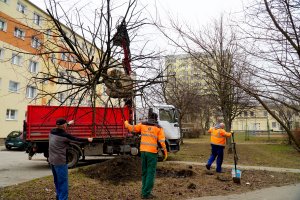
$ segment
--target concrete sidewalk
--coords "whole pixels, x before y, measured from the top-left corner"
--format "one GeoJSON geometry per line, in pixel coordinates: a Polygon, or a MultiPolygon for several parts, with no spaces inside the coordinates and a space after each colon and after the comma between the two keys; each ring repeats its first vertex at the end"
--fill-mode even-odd
{"type": "Polygon", "coordinates": [[[225,196],[216,196],[204,197],[189,199],[192,200],[300,200],[300,184],[296,184],[294,185],[290,185],[279,187],[272,187],[245,193],[240,194],[236,194],[225,196]]]}
{"type": "MultiPolygon", "coordinates": [[[[294,185],[290,185],[279,187],[274,187],[266,188],[259,190],[257,190],[240,194],[236,194],[224,196],[214,196],[194,198],[190,200],[300,200],[300,184],[292,184],[294,185]]],[[[238,169],[247,170],[261,170],[277,172],[281,172],[300,173],[300,169],[282,168],[269,167],[253,166],[244,166],[238,165],[238,169]]],[[[168,161],[168,162],[181,164],[206,166],[206,163],[193,162],[177,161],[168,161]]],[[[234,165],[222,165],[222,167],[231,169],[234,165]]]]}

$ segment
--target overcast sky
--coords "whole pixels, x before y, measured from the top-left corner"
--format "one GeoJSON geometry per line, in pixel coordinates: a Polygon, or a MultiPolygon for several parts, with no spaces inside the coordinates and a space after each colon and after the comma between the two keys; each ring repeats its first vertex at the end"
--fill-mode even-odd
{"type": "MultiPolygon", "coordinates": [[[[153,11],[153,8],[155,4],[161,13],[170,13],[174,16],[177,16],[186,20],[191,21],[196,21],[202,23],[208,22],[211,18],[217,18],[222,13],[233,13],[241,10],[244,2],[248,0],[139,0],[140,3],[147,6],[149,10],[153,11]]],[[[33,3],[42,8],[45,9],[45,5],[44,0],[31,0],[33,3]]],[[[92,2],[91,6],[92,5],[96,5],[102,1],[98,0],[85,0],[80,2],[86,4],[88,2],[92,2]]],[[[67,0],[58,0],[61,2],[68,2],[72,6],[77,1],[71,0],[73,1],[67,0]]],[[[116,1],[121,2],[121,0],[116,1]]]]}
{"type": "MultiPolygon", "coordinates": [[[[144,11],[148,19],[150,15],[155,18],[156,14],[156,8],[157,8],[160,18],[164,24],[164,25],[168,23],[168,17],[172,17],[173,19],[177,19],[184,24],[188,24],[196,28],[200,26],[204,25],[215,19],[219,18],[222,14],[226,16],[229,14],[234,15],[242,10],[244,2],[246,2],[249,0],[181,0],[138,0],[139,4],[143,6],[146,6],[146,10],[144,11]]],[[[102,0],[87,0],[81,1],[77,0],[58,0],[64,5],[64,9],[66,10],[77,2],[78,7],[85,5],[87,10],[90,9],[91,13],[93,13],[93,11],[102,0]]],[[[166,43],[165,38],[159,38],[159,33],[155,32],[156,30],[150,30],[145,28],[144,31],[148,30],[148,37],[144,40],[149,40],[152,47],[149,49],[158,48],[163,51],[162,47],[168,49],[166,43]]],[[[44,0],[30,0],[35,4],[45,10],[45,5],[44,0]]],[[[122,0],[116,0],[112,3],[116,2],[120,4],[128,1],[122,0]]],[[[84,15],[90,12],[85,10],[84,15]]]]}

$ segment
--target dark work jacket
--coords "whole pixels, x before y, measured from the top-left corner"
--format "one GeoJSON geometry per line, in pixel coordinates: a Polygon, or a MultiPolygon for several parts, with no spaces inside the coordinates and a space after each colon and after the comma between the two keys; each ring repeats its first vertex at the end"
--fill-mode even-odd
{"type": "Polygon", "coordinates": [[[72,142],[79,143],[89,141],[86,139],[78,138],[71,135],[66,132],[65,130],[57,128],[53,128],[55,129],[52,129],[49,135],[49,156],[48,160],[50,164],[55,165],[62,165],[67,164],[67,148],[69,147],[69,143],[72,142]]]}

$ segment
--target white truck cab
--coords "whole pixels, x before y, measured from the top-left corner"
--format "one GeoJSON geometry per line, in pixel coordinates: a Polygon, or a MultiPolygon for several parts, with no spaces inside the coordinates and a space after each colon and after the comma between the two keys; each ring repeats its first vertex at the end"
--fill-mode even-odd
{"type": "Polygon", "coordinates": [[[162,104],[154,104],[154,105],[148,108],[139,109],[138,108],[136,113],[137,117],[137,122],[141,122],[147,120],[148,118],[148,113],[151,108],[154,113],[158,114],[158,123],[164,130],[165,135],[166,139],[166,145],[169,153],[170,152],[174,152],[174,153],[180,150],[180,142],[181,138],[180,129],[178,121],[179,114],[177,109],[172,105],[162,104]]]}

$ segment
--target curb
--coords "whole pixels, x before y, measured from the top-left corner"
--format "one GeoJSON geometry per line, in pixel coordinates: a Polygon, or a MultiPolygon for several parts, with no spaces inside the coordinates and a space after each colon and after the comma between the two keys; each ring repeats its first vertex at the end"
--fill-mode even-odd
{"type": "MultiPolygon", "coordinates": [[[[238,169],[249,170],[260,170],[264,171],[281,172],[298,173],[300,173],[300,169],[286,168],[267,167],[261,166],[248,166],[238,165],[238,169]]],[[[196,162],[184,161],[167,161],[170,163],[186,164],[189,165],[197,165],[204,166],[207,164],[205,163],[196,162]]],[[[234,165],[223,164],[222,167],[230,169],[234,167],[234,165]]],[[[213,167],[215,165],[214,163],[213,167]]]]}

